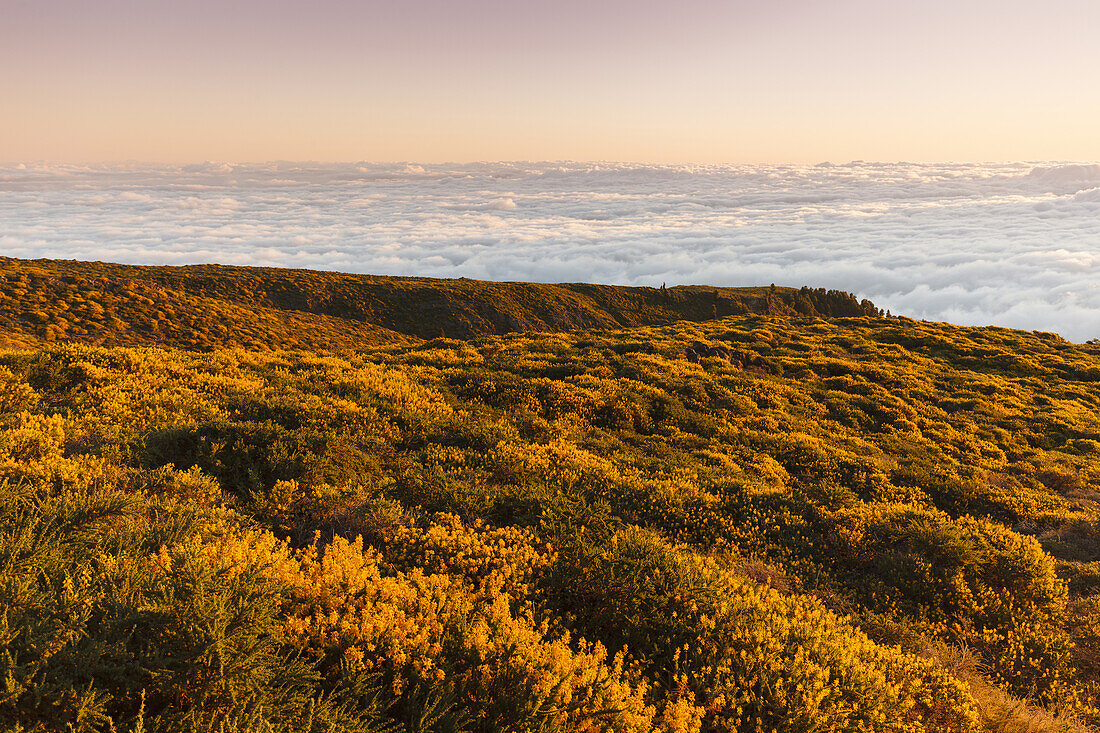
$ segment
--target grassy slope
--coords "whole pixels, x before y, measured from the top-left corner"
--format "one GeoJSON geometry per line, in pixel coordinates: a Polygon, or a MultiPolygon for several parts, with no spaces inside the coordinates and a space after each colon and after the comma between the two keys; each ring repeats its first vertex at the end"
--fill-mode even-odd
{"type": "Polygon", "coordinates": [[[740,313],[859,315],[873,312],[873,306],[844,293],[785,289],[676,287],[668,290],[577,284],[541,284],[383,277],[314,271],[216,266],[149,267],[53,260],[26,261],[0,258],[0,321],[10,345],[69,339],[110,345],[161,344],[190,349],[233,344],[256,348],[276,347],[334,348],[408,340],[403,336],[468,338],[488,334],[670,324],[680,320],[700,320],[740,313]]]}

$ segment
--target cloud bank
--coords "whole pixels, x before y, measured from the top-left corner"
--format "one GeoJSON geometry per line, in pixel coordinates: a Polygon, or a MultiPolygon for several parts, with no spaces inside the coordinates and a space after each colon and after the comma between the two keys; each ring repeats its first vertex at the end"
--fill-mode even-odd
{"type": "Polygon", "coordinates": [[[932,320],[1053,331],[1078,341],[1100,336],[1100,165],[854,164],[843,165],[674,167],[619,164],[478,164],[462,165],[302,164],[84,167],[23,164],[0,167],[0,255],[84,259],[141,264],[219,263],[327,269],[377,274],[543,281],[585,281],[623,284],[810,285],[851,290],[895,312],[932,320]]]}

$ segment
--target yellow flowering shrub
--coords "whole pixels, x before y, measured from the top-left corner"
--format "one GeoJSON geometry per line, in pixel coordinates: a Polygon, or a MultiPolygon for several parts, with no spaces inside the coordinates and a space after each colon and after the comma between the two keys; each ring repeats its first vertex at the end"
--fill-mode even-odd
{"type": "Polygon", "coordinates": [[[648,532],[629,530],[616,535],[599,556],[578,558],[571,574],[558,579],[585,591],[558,595],[558,604],[581,628],[611,643],[624,643],[657,670],[673,670],[676,676],[666,690],[666,716],[678,719],[702,718],[703,729],[796,731],[820,729],[894,731],[978,731],[978,714],[965,686],[925,661],[876,644],[815,601],[802,597],[788,596],[748,580],[713,560],[670,546],[648,532]]]}
{"type": "Polygon", "coordinates": [[[1053,561],[1033,538],[1023,537],[991,522],[965,517],[955,520],[942,513],[922,507],[863,504],[829,518],[834,528],[824,533],[833,541],[827,556],[868,607],[897,614],[907,614],[941,625],[945,632],[979,651],[989,662],[994,674],[1010,689],[1020,693],[1038,692],[1047,699],[1056,699],[1062,692],[1072,644],[1064,625],[1067,593],[1065,583],[1056,575],[1053,561]]]}
{"type": "Polygon", "coordinates": [[[426,528],[408,524],[398,525],[385,538],[385,565],[406,572],[418,568],[427,573],[443,574],[468,581],[473,589],[492,595],[505,594],[517,599],[525,599],[529,594],[531,581],[545,572],[555,559],[551,550],[539,542],[533,530],[516,527],[492,527],[479,520],[469,526],[455,515],[443,514],[431,517],[426,528]]]}
{"type": "Polygon", "coordinates": [[[621,655],[610,661],[602,645],[570,642],[568,635],[552,636],[546,623],[536,624],[529,614],[513,614],[508,596],[488,587],[473,593],[468,585],[441,574],[426,575],[419,570],[383,576],[377,553],[337,537],[321,550],[314,544],[300,554],[298,572],[284,572],[280,578],[292,587],[292,600],[286,624],[287,633],[319,656],[336,656],[369,670],[389,673],[394,694],[428,681],[448,682],[465,703],[476,707],[487,720],[501,722],[544,718],[576,730],[645,730],[654,711],[644,704],[644,687],[628,678],[621,655]]]}

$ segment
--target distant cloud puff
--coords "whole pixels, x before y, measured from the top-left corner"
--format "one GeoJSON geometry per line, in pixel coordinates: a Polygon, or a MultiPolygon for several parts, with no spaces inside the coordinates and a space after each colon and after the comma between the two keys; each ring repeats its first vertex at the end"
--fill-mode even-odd
{"type": "Polygon", "coordinates": [[[1057,184],[1079,185],[1091,183],[1100,183],[1100,165],[1094,164],[1065,164],[1052,166],[1037,166],[1029,172],[1028,177],[1057,184]]]}
{"type": "Polygon", "coordinates": [[[684,283],[813,285],[852,290],[886,308],[918,318],[1056,331],[1075,341],[1100,336],[1100,165],[836,164],[813,166],[658,166],[588,163],[481,163],[462,166],[364,163],[240,165],[211,162],[187,167],[18,165],[0,169],[0,254],[21,257],[60,257],[154,264],[212,262],[318,268],[384,274],[546,281],[588,281],[651,285],[684,283]]]}

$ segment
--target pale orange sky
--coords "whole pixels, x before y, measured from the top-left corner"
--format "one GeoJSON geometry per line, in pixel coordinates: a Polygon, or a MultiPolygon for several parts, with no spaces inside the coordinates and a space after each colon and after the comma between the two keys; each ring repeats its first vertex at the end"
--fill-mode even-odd
{"type": "Polygon", "coordinates": [[[154,0],[0,0],[0,161],[390,160],[439,161],[589,159],[667,162],[817,162],[823,160],[1100,160],[1100,2],[1065,0],[1055,5],[1019,0],[898,1],[844,0],[607,1],[363,0],[176,2],[154,0]]]}

